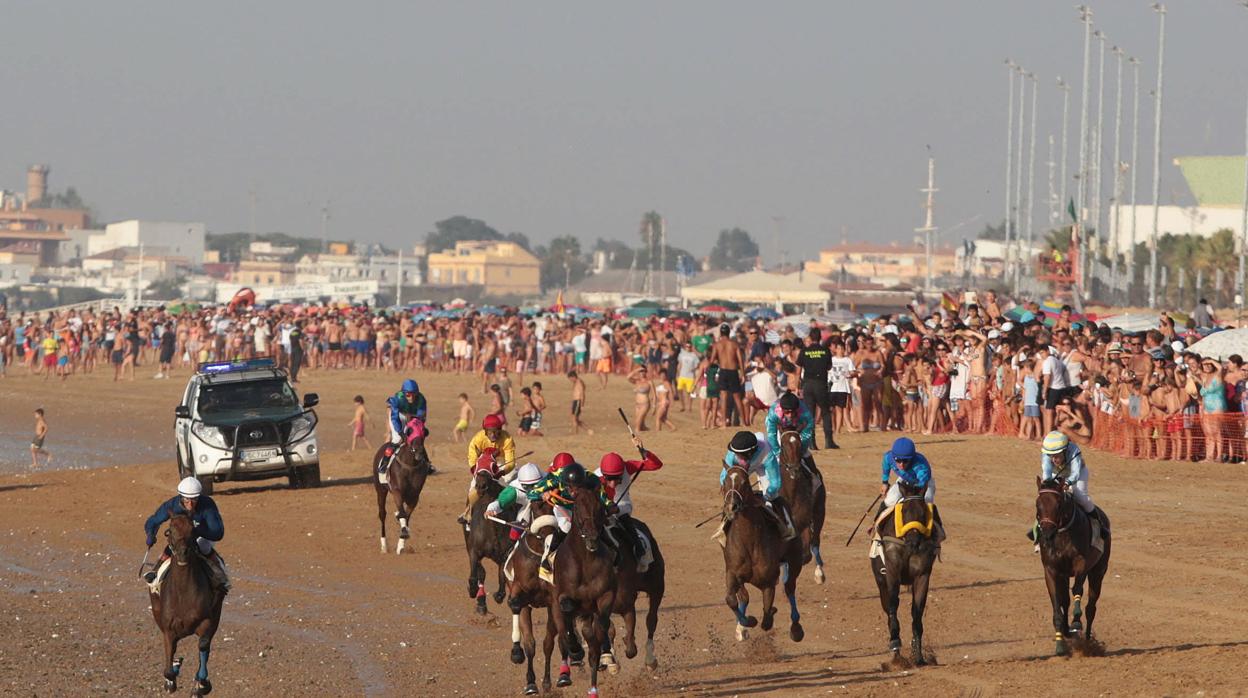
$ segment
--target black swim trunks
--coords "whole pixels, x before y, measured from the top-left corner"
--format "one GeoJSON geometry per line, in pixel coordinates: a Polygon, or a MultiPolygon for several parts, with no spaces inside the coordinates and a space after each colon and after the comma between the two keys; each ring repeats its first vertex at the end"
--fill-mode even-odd
{"type": "Polygon", "coordinates": [[[734,369],[724,369],[720,368],[717,378],[721,392],[729,394],[742,394],[744,391],[739,372],[734,369]]]}

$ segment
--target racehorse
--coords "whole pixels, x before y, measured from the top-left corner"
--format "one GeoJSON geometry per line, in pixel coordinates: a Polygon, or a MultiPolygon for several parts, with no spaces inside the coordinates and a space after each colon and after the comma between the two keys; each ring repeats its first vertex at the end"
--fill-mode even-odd
{"type": "Polygon", "coordinates": [[[793,524],[802,541],[803,563],[815,562],[814,578],[820,585],[825,582],[824,566],[820,550],[821,534],[826,514],[826,490],[813,471],[802,464],[802,447],[800,435],[795,431],[785,431],[780,436],[780,450],[779,459],[782,470],[782,480],[781,495],[788,505],[793,524]]]}
{"type": "MultiPolygon", "coordinates": [[[[545,666],[542,690],[549,692],[551,685],[551,661],[556,638],[552,606],[554,602],[554,586],[539,578],[539,567],[544,551],[544,538],[555,530],[556,522],[550,505],[542,500],[530,502],[531,523],[507,558],[503,566],[507,580],[508,605],[513,615],[511,661],[516,664],[527,663],[525,695],[534,695],[538,693],[533,663],[536,652],[536,642],[532,621],[532,612],[535,608],[547,610],[546,634],[544,640],[545,666]]],[[[568,662],[569,654],[574,662],[583,660],[583,648],[577,643],[568,648],[563,638],[559,638],[563,660],[557,685],[563,687],[571,684],[571,669],[568,662]]]]}
{"type": "Polygon", "coordinates": [[[498,568],[498,588],[493,597],[497,604],[502,602],[506,594],[503,565],[513,546],[508,525],[492,521],[486,517],[485,509],[497,499],[503,488],[497,477],[497,473],[485,468],[478,468],[474,473],[474,486],[479,496],[472,508],[469,526],[464,529],[464,539],[469,561],[468,596],[476,599],[476,611],[483,616],[487,613],[485,582],[486,571],[482,563],[483,558],[494,561],[498,568]]]}
{"type": "Polygon", "coordinates": [[[150,603],[154,619],[163,634],[165,643],[165,690],[175,692],[182,662],[180,657],[175,661],[174,656],[179,640],[193,634],[199,636],[199,664],[194,695],[205,696],[213,689],[208,677],[208,662],[212,639],[218,627],[225,593],[213,586],[207,560],[198,551],[193,533],[193,522],[185,513],[170,517],[165,533],[173,562],[161,584],[159,593],[150,593],[150,603]]]}
{"type": "Polygon", "coordinates": [[[370,474],[377,494],[378,516],[381,525],[380,544],[381,552],[387,552],[386,529],[386,501],[388,496],[394,499],[395,514],[400,530],[400,539],[394,552],[400,555],[409,536],[408,519],[417,505],[430,470],[430,463],[424,444],[426,433],[422,420],[413,419],[407,424],[405,440],[394,452],[394,444],[382,444],[373,459],[370,474]],[[386,481],[382,482],[376,471],[376,466],[384,458],[389,458],[393,455],[385,477],[386,481]]]}
{"type": "Polygon", "coordinates": [[[625,656],[630,659],[636,656],[637,650],[635,641],[636,603],[639,592],[645,592],[649,600],[649,608],[646,618],[647,635],[645,665],[651,669],[657,668],[658,662],[654,652],[654,637],[658,621],[659,611],[665,591],[665,562],[655,538],[646,524],[634,518],[631,523],[639,533],[647,538],[653,559],[645,572],[638,572],[639,563],[630,535],[622,525],[612,529],[611,534],[622,539],[617,541],[619,549],[618,584],[613,611],[624,619],[625,629],[625,656]]]}
{"type": "Polygon", "coordinates": [[[1090,644],[1097,603],[1110,558],[1111,546],[1107,516],[1102,530],[1103,550],[1098,550],[1093,544],[1091,519],[1075,501],[1069,489],[1059,480],[1043,480],[1037,475],[1036,517],[1040,528],[1039,542],[1047,589],[1051,600],[1056,643],[1055,654],[1061,656],[1069,654],[1066,636],[1073,635],[1077,640],[1080,630],[1084,632],[1083,641],[1090,644]],[[1083,599],[1085,579],[1088,583],[1086,602],[1086,627],[1081,620],[1081,603],[1083,599]],[[1073,591],[1073,621],[1068,625],[1068,606],[1073,591]],[[1073,589],[1069,582],[1074,577],[1073,589]]]}
{"type": "Polygon", "coordinates": [[[596,695],[598,671],[601,665],[614,675],[620,669],[612,652],[609,635],[610,617],[614,609],[618,586],[611,550],[600,540],[606,520],[606,506],[600,499],[600,484],[596,477],[591,476],[585,486],[572,486],[572,530],[561,546],[554,562],[555,606],[552,610],[556,629],[568,648],[576,644],[575,620],[582,619],[581,633],[587,645],[590,676],[589,695],[596,695]]]}
{"type": "Polygon", "coordinates": [[[926,503],[924,497],[926,487],[913,486],[902,480],[897,480],[902,497],[891,512],[885,512],[877,527],[883,551],[882,558],[870,558],[870,565],[878,588],[881,604],[888,619],[890,638],[889,648],[897,660],[900,656],[901,642],[898,615],[900,589],[903,584],[911,587],[912,644],[912,662],[918,666],[927,663],[922,650],[923,620],[931,573],[940,548],[936,538],[936,526],[933,506],[926,503]]]}
{"type": "Polygon", "coordinates": [[[736,639],[743,642],[748,635],[748,628],[758,625],[758,620],[746,613],[750,599],[744,584],[749,583],[762,591],[764,612],[761,629],[767,632],[772,627],[776,610],[773,606],[776,585],[783,575],[784,590],[790,604],[790,638],[797,643],[804,639],[796,598],[796,584],[803,562],[800,537],[785,543],[779,524],[766,512],[760,498],[751,488],[747,470],[737,464],[728,468],[722,489],[726,539],[723,549],[727,590],[725,601],[736,617],[736,639]]]}

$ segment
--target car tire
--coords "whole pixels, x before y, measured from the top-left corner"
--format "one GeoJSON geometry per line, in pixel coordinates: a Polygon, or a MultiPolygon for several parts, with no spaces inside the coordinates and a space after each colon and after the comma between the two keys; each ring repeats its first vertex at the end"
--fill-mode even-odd
{"type": "Polygon", "coordinates": [[[214,484],[212,477],[198,477],[199,482],[201,483],[203,495],[212,496],[214,484]]]}
{"type": "Polygon", "coordinates": [[[299,488],[314,488],[319,487],[321,483],[320,469],[319,463],[302,467],[296,470],[296,475],[299,481],[299,488]]]}
{"type": "Polygon", "coordinates": [[[180,448],[176,448],[176,459],[179,481],[188,475],[184,460],[182,456],[182,452],[180,448]]]}

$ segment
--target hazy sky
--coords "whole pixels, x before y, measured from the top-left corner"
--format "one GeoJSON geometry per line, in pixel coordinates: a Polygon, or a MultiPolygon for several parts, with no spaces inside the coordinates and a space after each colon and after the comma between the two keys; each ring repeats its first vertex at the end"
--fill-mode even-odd
{"type": "MultiPolygon", "coordinates": [[[[1036,175],[1039,196],[1047,196],[1046,138],[1060,131],[1058,73],[1073,82],[1070,128],[1070,173],[1076,164],[1083,31],[1072,3],[1029,0],[982,2],[367,2],[0,2],[6,28],[0,71],[4,94],[0,187],[22,190],[27,163],[51,163],[53,190],[74,184],[105,220],[138,217],[205,221],[213,232],[250,228],[249,191],[256,191],[258,228],[318,236],[322,204],[331,201],[331,236],[407,244],[422,238],[435,221],[459,213],[483,219],[501,231],[522,231],[538,242],[562,234],[635,240],[640,214],[653,208],[667,216],[671,243],[703,255],[721,227],[740,226],[752,231],[770,257],[774,216],[782,216],[789,255],[806,255],[842,239],[909,240],[920,223],[927,143],[937,156],[937,222],[955,242],[1002,218],[1008,56],[1041,76],[1036,175]]],[[[1175,155],[1243,153],[1248,74],[1248,12],[1233,0],[1172,1],[1167,23],[1162,202],[1187,193],[1171,160],[1175,155]]],[[[1139,190],[1142,203],[1151,193],[1152,87],[1156,78],[1157,18],[1146,1],[1093,4],[1098,28],[1144,62],[1139,190]]],[[[1114,64],[1107,50],[1106,151],[1112,146],[1114,64]]],[[[1130,71],[1126,71],[1125,112],[1130,115],[1130,71]]],[[[1048,211],[1037,202],[1038,224],[1048,211]]],[[[1124,120],[1124,158],[1130,129],[1124,120]]]]}

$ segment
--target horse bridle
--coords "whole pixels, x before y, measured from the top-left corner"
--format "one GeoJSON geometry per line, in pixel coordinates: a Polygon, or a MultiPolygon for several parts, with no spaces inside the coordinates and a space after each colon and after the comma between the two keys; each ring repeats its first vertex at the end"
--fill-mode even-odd
{"type": "Polygon", "coordinates": [[[801,441],[800,434],[795,430],[785,430],[780,434],[781,451],[783,452],[784,442],[788,439],[790,435],[798,441],[798,452],[796,461],[792,464],[784,463],[782,465],[789,474],[794,477],[800,476],[803,470],[802,466],[801,441]]]}
{"type": "Polygon", "coordinates": [[[739,474],[745,481],[748,487],[749,477],[748,469],[738,464],[727,467],[727,474],[724,481],[732,483],[723,494],[723,505],[726,510],[730,510],[729,500],[735,498],[741,509],[745,507],[745,497],[736,490],[736,478],[739,474]]]}
{"type": "MultiPolygon", "coordinates": [[[[1064,525],[1046,517],[1042,518],[1038,516],[1038,523],[1043,524],[1047,523],[1057,527],[1057,532],[1065,532],[1073,523],[1076,516],[1072,507],[1068,518],[1064,525]]],[[[1049,494],[1056,495],[1059,499],[1058,511],[1060,512],[1062,507],[1071,496],[1069,492],[1063,490],[1048,488],[1038,490],[1038,495],[1049,494]]]]}

